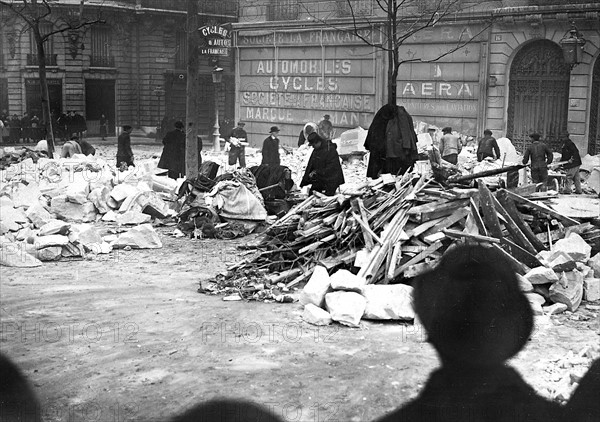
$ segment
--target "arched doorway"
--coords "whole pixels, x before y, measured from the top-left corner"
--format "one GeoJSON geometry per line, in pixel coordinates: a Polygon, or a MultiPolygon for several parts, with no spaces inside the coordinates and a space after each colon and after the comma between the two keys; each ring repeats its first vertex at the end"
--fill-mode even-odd
{"type": "Polygon", "coordinates": [[[594,67],[592,83],[592,94],[591,96],[592,102],[590,106],[590,117],[588,151],[590,155],[600,154],[600,75],[600,58],[598,58],[594,67]]]}
{"type": "Polygon", "coordinates": [[[511,66],[509,85],[509,100],[507,118],[507,137],[511,139],[517,150],[523,152],[530,141],[529,134],[536,132],[557,152],[560,148],[560,134],[567,130],[569,88],[570,68],[564,61],[561,49],[557,44],[547,40],[539,40],[531,43],[521,49],[517,54],[511,66]]]}

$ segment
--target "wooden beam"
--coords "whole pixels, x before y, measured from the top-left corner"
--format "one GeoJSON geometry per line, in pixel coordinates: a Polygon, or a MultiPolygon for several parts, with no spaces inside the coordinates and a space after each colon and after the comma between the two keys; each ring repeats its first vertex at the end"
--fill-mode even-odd
{"type": "Polygon", "coordinates": [[[471,214],[478,228],[480,234],[484,236],[488,236],[488,231],[483,222],[483,220],[479,212],[479,208],[478,205],[472,197],[470,200],[470,206],[471,214]]]}
{"type": "Polygon", "coordinates": [[[464,199],[460,200],[456,200],[443,203],[431,203],[411,208],[408,212],[417,222],[424,222],[452,214],[455,210],[465,206],[469,203],[469,199],[464,199]]]}
{"type": "Polygon", "coordinates": [[[485,225],[492,237],[500,239],[503,238],[502,230],[499,221],[490,190],[482,180],[478,180],[478,185],[480,196],[480,205],[482,210],[483,218],[485,225]]]}
{"type": "Polygon", "coordinates": [[[408,268],[422,261],[429,256],[432,252],[436,251],[442,247],[442,242],[436,242],[428,247],[426,250],[418,254],[405,263],[395,270],[394,274],[394,278],[400,275],[408,268]]]}
{"type": "Polygon", "coordinates": [[[530,253],[534,255],[538,252],[529,240],[525,235],[512,217],[508,212],[502,205],[494,195],[491,195],[494,207],[504,220],[506,228],[511,235],[515,241],[515,243],[530,253]]]}
{"type": "Polygon", "coordinates": [[[542,265],[536,257],[528,251],[506,238],[501,239],[502,248],[508,252],[512,256],[519,261],[531,268],[537,267],[542,265]]]}
{"type": "Polygon", "coordinates": [[[463,219],[468,215],[469,211],[468,207],[463,207],[456,210],[450,215],[444,218],[428,230],[425,232],[425,236],[440,232],[441,230],[449,227],[453,225],[459,221],[463,219]]]}
{"type": "Polygon", "coordinates": [[[466,238],[481,242],[500,243],[500,239],[492,237],[472,234],[465,232],[458,231],[449,229],[443,229],[442,232],[448,236],[454,238],[466,238]]]}
{"type": "Polygon", "coordinates": [[[496,198],[521,231],[526,237],[535,250],[538,252],[546,249],[543,244],[536,236],[531,229],[531,228],[523,219],[516,207],[514,200],[508,197],[507,191],[501,188],[496,194],[496,198]]]}
{"type": "Polygon", "coordinates": [[[507,196],[515,201],[520,203],[525,204],[541,212],[549,215],[552,217],[562,221],[566,226],[577,225],[581,223],[578,221],[562,215],[544,205],[535,202],[513,193],[507,190],[507,196]]]}
{"type": "Polygon", "coordinates": [[[530,271],[530,268],[516,259],[503,249],[499,245],[494,243],[492,246],[493,247],[504,256],[505,256],[508,261],[512,264],[514,270],[518,273],[522,275],[523,275],[530,271]]]}

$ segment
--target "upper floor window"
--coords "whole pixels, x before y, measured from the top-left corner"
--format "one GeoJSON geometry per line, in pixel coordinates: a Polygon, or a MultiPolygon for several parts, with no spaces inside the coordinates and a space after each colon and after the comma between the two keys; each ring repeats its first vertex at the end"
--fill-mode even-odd
{"type": "Polygon", "coordinates": [[[298,19],[299,15],[299,7],[298,0],[271,0],[267,7],[267,12],[268,20],[272,21],[285,20],[293,20],[298,19]]]}
{"type": "MultiPolygon", "coordinates": [[[[54,46],[53,37],[51,36],[45,40],[43,45],[46,61],[46,65],[51,66],[57,66],[56,58],[56,54],[54,54],[54,46]]],[[[38,52],[37,43],[34,36],[33,31],[30,30],[30,54],[27,55],[27,65],[38,65],[38,58],[37,56],[38,52]]],[[[52,24],[47,22],[43,22],[39,24],[40,34],[44,37],[52,32],[53,28],[52,24]]]]}
{"type": "Polygon", "coordinates": [[[338,16],[343,17],[356,16],[371,16],[373,13],[373,0],[336,0],[336,4],[338,13],[338,16]]]}
{"type": "Polygon", "coordinates": [[[111,29],[105,26],[93,26],[91,29],[91,50],[90,65],[93,67],[114,67],[115,65],[114,58],[111,52],[111,29]]]}

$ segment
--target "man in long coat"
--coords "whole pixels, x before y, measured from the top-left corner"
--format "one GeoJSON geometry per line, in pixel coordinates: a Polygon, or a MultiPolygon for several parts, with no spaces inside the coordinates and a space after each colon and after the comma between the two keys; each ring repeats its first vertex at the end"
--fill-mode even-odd
{"type": "Polygon", "coordinates": [[[175,179],[185,176],[186,170],[185,164],[186,136],[184,130],[184,124],[180,121],[176,121],[174,125],[175,129],[167,133],[163,139],[163,144],[164,146],[158,166],[159,168],[168,169],[168,177],[175,179]]]}
{"type": "Polygon", "coordinates": [[[270,135],[264,140],[262,150],[262,160],[261,164],[264,165],[276,166],[280,165],[279,146],[280,142],[277,136],[279,133],[279,128],[276,126],[272,126],[270,130],[270,135]]]}
{"type": "Polygon", "coordinates": [[[306,130],[308,142],[314,149],[308,162],[300,187],[311,185],[311,192],[316,191],[332,197],[339,186],[345,182],[343,172],[341,166],[336,144],[329,140],[326,140],[321,137],[309,126],[306,130]]]}
{"type": "Polygon", "coordinates": [[[124,132],[120,134],[118,138],[118,145],[116,161],[117,161],[117,167],[122,168],[124,162],[126,166],[134,166],[134,156],[131,147],[131,143],[130,134],[133,128],[129,125],[124,125],[122,128],[124,132]]]}

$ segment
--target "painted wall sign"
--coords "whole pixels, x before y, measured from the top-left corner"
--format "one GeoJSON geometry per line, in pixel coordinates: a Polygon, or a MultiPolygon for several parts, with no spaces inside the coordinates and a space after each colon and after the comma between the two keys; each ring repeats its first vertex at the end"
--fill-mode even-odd
{"type": "Polygon", "coordinates": [[[319,30],[288,32],[274,32],[261,35],[245,35],[241,34],[238,38],[238,47],[253,46],[281,46],[285,45],[289,46],[312,45],[330,45],[353,44],[364,45],[364,39],[374,43],[382,42],[379,30],[375,28],[367,28],[356,31],[360,36],[353,33],[349,30],[347,31],[327,29],[319,30]]]}

